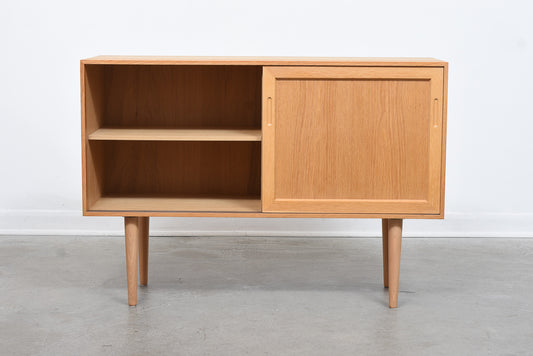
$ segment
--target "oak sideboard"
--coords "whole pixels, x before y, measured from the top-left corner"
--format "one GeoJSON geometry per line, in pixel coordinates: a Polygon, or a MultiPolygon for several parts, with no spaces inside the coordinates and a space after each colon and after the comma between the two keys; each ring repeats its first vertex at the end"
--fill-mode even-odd
{"type": "Polygon", "coordinates": [[[126,258],[129,305],[137,305],[137,284],[147,285],[148,275],[149,216],[182,217],[349,218],[382,218],[384,286],[389,288],[389,307],[397,308],[403,218],[444,219],[445,154],[448,63],[433,58],[302,58],[280,57],[175,57],[99,56],[81,60],[82,166],[83,174],[83,214],[87,216],[121,216],[125,222],[126,258]]]}

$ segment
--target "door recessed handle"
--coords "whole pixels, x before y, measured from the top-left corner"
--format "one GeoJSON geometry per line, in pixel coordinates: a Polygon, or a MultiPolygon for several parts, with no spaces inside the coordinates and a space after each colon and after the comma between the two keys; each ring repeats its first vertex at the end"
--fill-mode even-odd
{"type": "Polygon", "coordinates": [[[267,97],[267,126],[270,127],[272,126],[272,99],[271,97],[267,97]]]}
{"type": "Polygon", "coordinates": [[[438,117],[438,109],[439,107],[438,102],[438,98],[434,98],[433,105],[433,125],[434,127],[438,127],[439,122],[438,117]]]}

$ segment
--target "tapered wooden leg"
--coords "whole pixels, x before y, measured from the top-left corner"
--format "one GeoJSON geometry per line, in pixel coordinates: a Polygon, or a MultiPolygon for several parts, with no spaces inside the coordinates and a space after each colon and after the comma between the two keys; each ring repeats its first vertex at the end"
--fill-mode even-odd
{"type": "Polygon", "coordinates": [[[139,235],[139,219],[136,217],[125,217],[125,234],[126,256],[127,277],[128,293],[128,304],[134,307],[137,303],[137,287],[138,265],[139,235]]]}
{"type": "Polygon", "coordinates": [[[140,285],[147,285],[148,277],[148,267],[149,245],[149,217],[139,217],[139,265],[140,285]]]}
{"type": "Polygon", "coordinates": [[[384,286],[386,289],[389,285],[388,270],[388,219],[382,219],[382,234],[383,256],[383,270],[384,282],[384,286]]]}
{"type": "Polygon", "coordinates": [[[403,219],[388,219],[388,270],[389,292],[389,308],[396,308],[398,303],[399,280],[400,268],[401,246],[403,219]]]}

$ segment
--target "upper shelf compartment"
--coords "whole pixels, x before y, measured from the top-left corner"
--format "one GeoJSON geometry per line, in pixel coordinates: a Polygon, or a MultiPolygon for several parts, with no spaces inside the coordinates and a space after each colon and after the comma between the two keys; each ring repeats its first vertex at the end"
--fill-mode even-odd
{"type": "MultiPolygon", "coordinates": [[[[87,133],[99,135],[98,129],[109,128],[142,129],[214,129],[235,130],[242,129],[261,130],[261,66],[183,65],[164,65],[158,66],[99,64],[85,64],[87,93],[85,107],[87,122],[87,133]]],[[[185,132],[173,132],[179,136],[185,132]]],[[[214,135],[225,135],[224,131],[214,135]]]]}

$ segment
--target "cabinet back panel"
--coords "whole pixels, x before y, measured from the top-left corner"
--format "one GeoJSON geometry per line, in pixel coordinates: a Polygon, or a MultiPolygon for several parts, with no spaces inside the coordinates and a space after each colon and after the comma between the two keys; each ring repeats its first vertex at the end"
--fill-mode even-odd
{"type": "Polygon", "coordinates": [[[428,200],[429,136],[431,92],[429,80],[365,80],[279,79],[276,84],[276,160],[275,164],[276,198],[283,199],[398,199],[428,200]]]}
{"type": "Polygon", "coordinates": [[[197,127],[238,127],[261,128],[261,66],[164,66],[107,65],[105,70],[106,104],[104,126],[138,127],[172,127],[176,128],[197,127]]]}
{"type": "Polygon", "coordinates": [[[217,195],[240,196],[260,196],[260,174],[261,147],[260,142],[150,142],[128,141],[109,141],[107,142],[93,142],[92,145],[103,145],[105,153],[104,161],[104,195],[120,194],[173,195],[217,195]]]}

